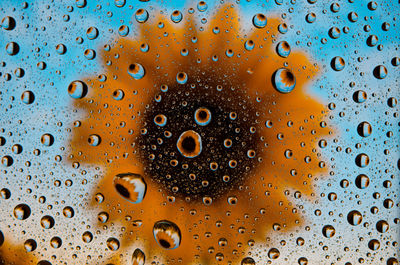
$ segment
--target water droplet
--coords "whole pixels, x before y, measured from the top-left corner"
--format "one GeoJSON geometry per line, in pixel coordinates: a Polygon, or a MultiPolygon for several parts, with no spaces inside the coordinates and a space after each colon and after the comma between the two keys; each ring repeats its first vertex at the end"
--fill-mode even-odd
{"type": "Polygon", "coordinates": [[[276,48],[278,55],[284,58],[288,57],[291,51],[291,48],[289,44],[285,41],[280,41],[282,42],[279,42],[276,48]]]}
{"type": "Polygon", "coordinates": [[[18,204],[14,209],[13,214],[14,212],[14,217],[18,219],[19,220],[24,220],[28,218],[29,218],[30,214],[31,214],[31,210],[29,206],[25,204],[18,204]]]}
{"type": "Polygon", "coordinates": [[[40,221],[41,226],[46,229],[50,229],[54,227],[55,223],[54,218],[48,215],[44,216],[43,216],[40,221]]]}
{"type": "Polygon", "coordinates": [[[137,22],[141,23],[145,23],[149,17],[149,11],[148,13],[146,9],[145,9],[141,8],[137,10],[135,14],[135,18],[137,22]]]}
{"type": "Polygon", "coordinates": [[[177,10],[176,10],[172,12],[171,16],[171,20],[175,23],[179,23],[183,18],[183,16],[181,12],[177,10]]]}
{"type": "Polygon", "coordinates": [[[267,24],[267,19],[265,15],[260,13],[259,13],[255,15],[252,20],[253,24],[256,28],[264,28],[267,24]]]}
{"type": "Polygon", "coordinates": [[[327,238],[330,238],[334,236],[336,231],[335,232],[335,228],[331,225],[325,225],[322,230],[323,235],[327,238]]]}
{"type": "Polygon", "coordinates": [[[194,118],[196,123],[201,126],[205,126],[209,124],[211,120],[212,116],[211,111],[208,109],[203,107],[197,109],[194,114],[194,118]]]}
{"type": "Polygon", "coordinates": [[[25,248],[27,252],[31,252],[35,250],[36,250],[37,246],[37,244],[35,240],[33,239],[29,239],[24,242],[24,248],[25,248]]]}
{"type": "Polygon", "coordinates": [[[339,56],[334,57],[331,61],[331,65],[332,69],[336,71],[340,71],[344,69],[345,65],[345,62],[343,58],[339,56]]]}
{"type": "Polygon", "coordinates": [[[363,174],[361,174],[357,176],[355,182],[356,186],[360,189],[364,189],[368,187],[370,182],[369,177],[363,174]]]}
{"type": "Polygon", "coordinates": [[[120,245],[120,243],[118,239],[114,238],[108,238],[106,244],[107,242],[107,247],[112,251],[117,251],[119,249],[120,245]]]}
{"type": "Polygon", "coordinates": [[[268,257],[272,259],[278,259],[280,255],[280,251],[276,248],[271,248],[268,252],[268,257]]]}
{"type": "Polygon", "coordinates": [[[175,223],[166,220],[162,220],[155,223],[153,229],[153,234],[156,241],[160,246],[166,249],[175,249],[180,246],[181,238],[181,232],[179,228],[175,223]]]}
{"type": "Polygon", "coordinates": [[[280,68],[282,69],[279,69],[274,73],[272,78],[273,80],[274,85],[277,90],[278,91],[282,93],[289,93],[294,89],[296,84],[296,80],[294,74],[289,70],[285,68],[280,68]]]}
{"type": "Polygon", "coordinates": [[[388,72],[385,66],[381,65],[379,65],[375,67],[373,71],[373,75],[378,79],[384,79],[387,75],[388,72]]]}
{"type": "Polygon", "coordinates": [[[132,63],[134,64],[130,64],[128,68],[128,72],[134,79],[138,80],[142,79],[145,75],[145,70],[143,66],[141,64],[137,63],[132,63]]]}
{"type": "Polygon", "coordinates": [[[16,24],[16,22],[14,18],[9,16],[7,16],[3,18],[1,22],[1,27],[6,30],[13,30],[15,28],[16,24]]]}
{"type": "Polygon", "coordinates": [[[53,135],[49,134],[50,133],[46,133],[41,136],[41,143],[46,146],[52,146],[54,142],[54,138],[53,135]]]}
{"type": "Polygon", "coordinates": [[[77,80],[74,81],[69,84],[68,88],[68,92],[71,97],[75,99],[80,99],[86,96],[88,89],[87,85],[83,81],[77,80]]]}
{"type": "Polygon", "coordinates": [[[122,173],[124,174],[119,174],[114,177],[113,183],[116,190],[121,196],[127,200],[132,203],[138,203],[142,202],[146,194],[147,185],[144,179],[141,175],[133,173],[122,173]]]}
{"type": "Polygon", "coordinates": [[[143,251],[141,249],[137,248],[133,253],[132,258],[132,265],[144,265],[145,263],[145,255],[143,251]]]}
{"type": "Polygon", "coordinates": [[[347,216],[347,219],[350,224],[354,226],[361,224],[363,218],[360,212],[356,210],[352,210],[354,211],[349,212],[347,216]]]}
{"type": "Polygon", "coordinates": [[[181,155],[188,158],[192,158],[196,157],[201,153],[202,149],[202,143],[201,136],[196,132],[192,130],[188,130],[188,131],[183,132],[178,139],[177,144],[178,151],[179,151],[181,155]]]}

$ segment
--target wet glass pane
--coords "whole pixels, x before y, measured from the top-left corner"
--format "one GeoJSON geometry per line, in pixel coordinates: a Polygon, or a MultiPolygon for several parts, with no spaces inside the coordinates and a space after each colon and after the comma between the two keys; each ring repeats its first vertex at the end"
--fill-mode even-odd
{"type": "Polygon", "coordinates": [[[149,0],[50,0],[25,1],[2,0],[0,4],[0,194],[0,264],[22,265],[91,264],[137,265],[150,264],[337,264],[345,265],[370,264],[398,265],[400,228],[399,191],[399,79],[400,7],[398,1],[312,0],[163,1],[149,0]]]}

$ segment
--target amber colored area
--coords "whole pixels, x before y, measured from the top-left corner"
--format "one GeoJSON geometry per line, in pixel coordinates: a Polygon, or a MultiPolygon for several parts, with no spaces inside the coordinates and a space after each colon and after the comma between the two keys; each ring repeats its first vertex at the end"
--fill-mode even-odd
{"type": "MultiPolygon", "coordinates": [[[[263,29],[254,28],[246,34],[240,27],[239,15],[232,5],[223,5],[206,26],[196,21],[195,14],[184,13],[184,20],[176,25],[169,18],[161,17],[151,18],[144,24],[134,24],[139,30],[138,35],[119,39],[109,52],[105,51],[101,53],[107,79],[104,83],[95,76],[84,79],[90,89],[85,99],[73,100],[73,108],[86,113],[81,126],[73,129],[70,143],[70,152],[73,156],[68,163],[78,162],[82,165],[98,165],[105,171],[92,195],[102,193],[106,200],[100,205],[93,199],[92,207],[110,214],[109,224],[114,223],[126,227],[126,231],[115,236],[121,241],[121,247],[110,263],[119,264],[119,251],[132,252],[139,246],[146,255],[146,262],[151,262],[155,255],[161,261],[170,260],[169,264],[176,264],[179,259],[183,264],[200,263],[207,264],[216,263],[215,255],[222,252],[224,256],[223,263],[237,264],[254,249],[247,244],[250,239],[263,244],[266,237],[271,235],[273,225],[277,223],[282,227],[279,233],[291,231],[305,222],[294,203],[293,192],[298,191],[304,197],[312,199],[314,178],[326,173],[326,169],[319,166],[317,140],[328,135],[329,130],[319,125],[323,118],[324,106],[306,94],[306,84],[317,74],[318,68],[314,66],[303,52],[293,50],[288,58],[280,58],[275,51],[278,21],[267,14],[269,24],[263,29]],[[188,203],[179,199],[172,203],[167,201],[168,193],[146,176],[147,194],[142,203],[132,204],[122,198],[113,187],[113,179],[116,174],[128,172],[143,174],[143,164],[138,158],[134,140],[141,129],[141,115],[146,105],[151,103],[160,92],[161,84],[174,84],[177,73],[184,72],[189,76],[188,84],[203,71],[214,71],[234,84],[241,84],[260,113],[258,129],[268,145],[264,152],[263,161],[258,164],[257,169],[239,191],[227,195],[237,197],[237,205],[229,205],[225,199],[206,206],[202,201],[188,203]],[[182,232],[181,246],[173,250],[162,249],[155,241],[152,230],[154,223],[164,219],[176,223],[182,232]],[[284,66],[285,61],[296,78],[296,88],[288,94],[281,94],[274,89],[271,80],[273,73],[284,66]],[[127,69],[131,63],[139,63],[145,68],[146,74],[141,80],[135,80],[129,75],[127,69]],[[87,143],[90,134],[98,134],[102,140],[99,146],[91,146],[87,143]],[[117,88],[125,92],[124,100],[113,100],[113,93],[117,88]],[[245,40],[252,40],[256,47],[251,51],[244,50],[245,40]],[[140,52],[140,45],[146,42],[150,48],[147,53],[140,52]],[[227,246],[218,246],[219,238],[227,238],[227,246]],[[131,224],[136,218],[144,224],[137,228],[131,224]],[[286,158],[284,154],[288,148],[293,152],[292,158],[286,158]],[[185,57],[179,53],[183,49],[188,49],[189,55],[185,57]],[[264,125],[267,120],[273,121],[272,129],[264,125]],[[229,49],[235,53],[229,59],[225,53],[229,49]],[[219,27],[220,34],[212,33],[214,27],[219,27]],[[278,133],[284,134],[283,140],[278,140],[278,133]],[[125,221],[126,214],[132,216],[132,220],[125,221]],[[164,23],[163,29],[156,26],[160,22],[164,23]],[[214,55],[218,56],[218,62],[211,60],[214,55]],[[214,250],[213,254],[207,252],[211,246],[214,250]],[[221,227],[216,226],[217,221],[223,222],[221,227]],[[289,128],[288,120],[294,124],[289,128]],[[195,36],[197,43],[191,42],[195,36]]],[[[99,228],[105,224],[98,224],[99,228]]]]}
{"type": "Polygon", "coordinates": [[[14,237],[12,234],[4,234],[4,239],[0,238],[0,265],[18,265],[33,264],[37,264],[38,260],[25,250],[23,243],[19,244],[12,242],[14,237]]]}

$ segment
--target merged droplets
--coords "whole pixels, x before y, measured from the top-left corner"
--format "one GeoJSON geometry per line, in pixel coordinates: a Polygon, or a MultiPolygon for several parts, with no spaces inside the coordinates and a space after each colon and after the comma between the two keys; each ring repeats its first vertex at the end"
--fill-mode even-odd
{"type": "Polygon", "coordinates": [[[153,234],[156,241],[160,246],[166,249],[175,249],[180,246],[181,240],[181,232],[178,226],[174,223],[170,221],[165,220],[161,220],[161,221],[156,222],[153,227],[153,234]]]}

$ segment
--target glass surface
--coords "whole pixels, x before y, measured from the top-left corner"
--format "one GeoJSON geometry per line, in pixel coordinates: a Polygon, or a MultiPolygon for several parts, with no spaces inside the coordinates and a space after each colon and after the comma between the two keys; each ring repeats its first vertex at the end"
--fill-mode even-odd
{"type": "Polygon", "coordinates": [[[345,0],[190,1],[122,0],[46,0],[28,1],[2,0],[0,4],[0,194],[0,264],[33,265],[66,264],[279,264],[371,264],[398,265],[400,228],[399,197],[399,153],[400,3],[396,0],[383,1],[345,0]]]}

